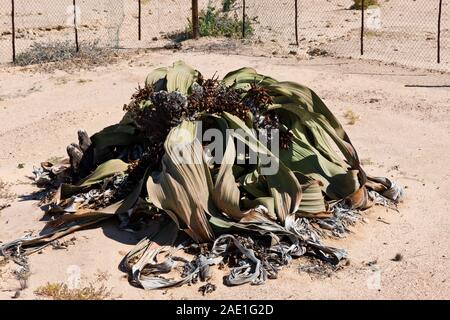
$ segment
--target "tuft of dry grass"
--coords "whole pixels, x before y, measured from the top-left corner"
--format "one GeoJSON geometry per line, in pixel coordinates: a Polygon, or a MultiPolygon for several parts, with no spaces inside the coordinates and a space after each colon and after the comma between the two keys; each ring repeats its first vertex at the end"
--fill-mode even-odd
{"type": "Polygon", "coordinates": [[[0,211],[5,208],[9,207],[10,205],[16,197],[16,194],[10,191],[10,184],[7,183],[0,179],[0,211]]]}
{"type": "MultiPolygon", "coordinates": [[[[8,259],[4,257],[0,257],[0,267],[3,267],[7,265],[9,261],[8,259]]],[[[0,271],[1,273],[1,269],[0,271]]]]}
{"type": "Polygon", "coordinates": [[[112,293],[112,289],[108,289],[103,285],[96,287],[91,282],[88,286],[81,288],[69,289],[67,285],[62,283],[47,283],[47,284],[36,289],[34,293],[39,296],[55,300],[102,300],[106,299],[111,298],[112,293]]]}
{"type": "Polygon", "coordinates": [[[97,271],[95,275],[97,279],[97,281],[101,282],[104,281],[108,281],[110,279],[111,275],[108,271],[104,271],[98,270],[97,271]]]}
{"type": "Polygon", "coordinates": [[[38,42],[33,44],[25,51],[19,54],[16,59],[16,65],[24,67],[36,67],[40,70],[46,72],[52,72],[55,70],[63,70],[68,71],[85,69],[86,70],[96,67],[113,64],[119,61],[121,56],[126,56],[111,48],[101,46],[96,42],[82,42],[80,45],[80,52],[76,51],[73,42],[69,41],[48,41],[46,42],[38,42]]]}
{"type": "Polygon", "coordinates": [[[374,165],[375,163],[370,159],[372,158],[364,158],[360,160],[361,164],[366,166],[367,164],[367,166],[370,165],[374,165]]]}
{"type": "Polygon", "coordinates": [[[82,84],[90,82],[91,82],[94,80],[81,78],[77,80],[77,83],[82,84]]]}
{"type": "Polygon", "coordinates": [[[10,191],[10,184],[7,183],[0,179],[0,199],[5,199],[7,200],[15,197],[15,194],[11,192],[10,191]]]}
{"type": "Polygon", "coordinates": [[[359,115],[356,114],[353,110],[349,109],[346,112],[345,110],[344,117],[348,120],[347,124],[353,125],[358,121],[361,119],[359,115]]]}
{"type": "Polygon", "coordinates": [[[380,36],[383,34],[380,31],[366,30],[365,29],[364,34],[367,37],[375,37],[380,36]]]}
{"type": "MultiPolygon", "coordinates": [[[[377,6],[379,5],[378,0],[365,0],[364,3],[364,8],[366,9],[371,6],[377,6]]],[[[361,9],[362,7],[362,0],[353,0],[353,2],[354,2],[350,8],[351,9],[355,10],[357,9],[361,9]]]]}

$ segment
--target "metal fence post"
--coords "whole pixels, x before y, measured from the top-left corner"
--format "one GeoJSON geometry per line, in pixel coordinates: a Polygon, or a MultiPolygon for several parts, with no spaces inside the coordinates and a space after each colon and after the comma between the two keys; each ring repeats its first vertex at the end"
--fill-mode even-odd
{"type": "Polygon", "coordinates": [[[298,0],[295,0],[295,34],[296,44],[298,47],[299,43],[298,26],[298,0]]]}
{"type": "Polygon", "coordinates": [[[361,33],[360,44],[361,46],[360,50],[361,50],[360,54],[363,55],[364,53],[364,13],[365,1],[363,0],[361,0],[361,33]]]}
{"type": "Polygon", "coordinates": [[[198,0],[192,0],[192,36],[194,39],[198,39],[199,37],[199,19],[198,4],[198,0]]]}
{"type": "Polygon", "coordinates": [[[16,55],[15,36],[15,5],[14,0],[11,0],[12,9],[11,10],[11,14],[12,32],[12,53],[13,63],[17,62],[16,61],[16,55]]]}
{"type": "Polygon", "coordinates": [[[74,26],[75,36],[76,52],[79,52],[79,42],[78,37],[77,20],[77,13],[76,0],[73,0],[74,20],[74,26]]]}
{"type": "Polygon", "coordinates": [[[138,3],[138,39],[140,42],[141,38],[141,13],[142,11],[141,0],[139,0],[138,3]]]}
{"type": "Polygon", "coordinates": [[[243,0],[243,4],[242,21],[242,38],[245,38],[245,31],[246,27],[245,29],[246,15],[246,2],[247,1],[243,0]]]}
{"type": "Polygon", "coordinates": [[[440,51],[441,43],[440,39],[441,35],[441,24],[442,6],[442,0],[439,1],[438,21],[438,25],[437,42],[437,63],[439,64],[441,60],[440,51]]]}

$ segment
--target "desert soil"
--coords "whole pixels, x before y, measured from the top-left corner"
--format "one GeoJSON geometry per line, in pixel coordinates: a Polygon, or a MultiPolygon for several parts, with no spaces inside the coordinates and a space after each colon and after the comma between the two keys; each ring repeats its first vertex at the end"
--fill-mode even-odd
{"type": "MultiPolygon", "coordinates": [[[[38,232],[44,224],[43,213],[30,195],[38,189],[28,179],[34,166],[49,158],[65,155],[65,146],[76,140],[76,131],[81,128],[93,133],[120,120],[123,114],[122,107],[129,99],[138,84],[142,84],[147,73],[154,68],[171,64],[174,60],[181,59],[201,70],[205,76],[224,75],[227,71],[244,66],[251,66],[280,80],[296,81],[314,89],[343,122],[369,173],[392,178],[406,188],[406,197],[397,212],[380,207],[373,208],[364,213],[365,221],[358,224],[346,238],[326,242],[348,249],[351,264],[325,278],[299,272],[300,260],[281,270],[278,280],[270,280],[259,286],[226,287],[222,283],[222,272],[215,270],[213,281],[218,289],[206,297],[213,299],[391,299],[450,299],[450,251],[449,238],[450,222],[448,192],[450,185],[449,151],[450,147],[450,81],[449,73],[414,70],[368,61],[324,58],[311,59],[260,57],[211,53],[161,51],[142,53],[118,64],[87,71],[42,73],[10,66],[0,68],[0,174],[3,202],[12,201],[11,206],[0,211],[0,241],[10,241],[30,231],[38,232]],[[354,125],[347,124],[344,112],[351,110],[360,117],[354,125]],[[398,254],[404,258],[399,261],[391,260],[398,254]]],[[[120,261],[138,240],[136,235],[119,230],[117,222],[111,222],[97,228],[79,232],[66,239],[77,238],[63,251],[49,247],[30,257],[31,273],[27,289],[21,291],[19,299],[33,299],[37,288],[48,283],[67,283],[74,265],[80,268],[82,286],[101,283],[112,290],[114,297],[134,299],[202,299],[198,284],[164,291],[146,291],[130,286],[125,275],[118,268],[120,261]]],[[[12,273],[16,266],[12,262],[0,268],[0,299],[11,299],[20,285],[12,273]]]]}

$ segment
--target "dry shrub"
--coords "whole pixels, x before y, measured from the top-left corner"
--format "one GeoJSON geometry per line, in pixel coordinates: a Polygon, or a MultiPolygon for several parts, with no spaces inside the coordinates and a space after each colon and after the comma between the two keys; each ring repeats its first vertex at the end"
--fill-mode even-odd
{"type": "Polygon", "coordinates": [[[359,119],[360,121],[360,116],[356,114],[353,110],[349,109],[344,113],[344,117],[349,121],[347,123],[351,125],[354,125],[359,119]]]}
{"type": "Polygon", "coordinates": [[[86,69],[92,67],[101,66],[111,64],[116,62],[120,56],[117,50],[111,48],[99,46],[97,42],[84,42],[80,43],[80,49],[78,53],[72,41],[49,41],[47,42],[40,42],[34,43],[25,51],[19,54],[16,59],[16,65],[23,66],[39,65],[47,71],[50,71],[58,69],[62,70],[73,69],[86,69]]]}
{"type": "Polygon", "coordinates": [[[104,285],[97,287],[91,283],[87,286],[82,288],[71,289],[70,290],[66,284],[58,283],[47,283],[47,284],[38,288],[35,292],[36,295],[45,297],[50,299],[57,300],[102,300],[106,299],[111,298],[111,289],[107,289],[104,285]]]}
{"type": "Polygon", "coordinates": [[[10,184],[9,184],[5,182],[0,179],[0,211],[5,208],[9,207],[10,205],[16,197],[16,194],[10,191],[10,184]]]}
{"type": "MultiPolygon", "coordinates": [[[[364,9],[366,9],[371,6],[377,6],[379,5],[378,0],[364,0],[364,9]]],[[[354,4],[349,8],[352,9],[361,9],[362,7],[362,0],[353,0],[354,2],[354,4]]]]}

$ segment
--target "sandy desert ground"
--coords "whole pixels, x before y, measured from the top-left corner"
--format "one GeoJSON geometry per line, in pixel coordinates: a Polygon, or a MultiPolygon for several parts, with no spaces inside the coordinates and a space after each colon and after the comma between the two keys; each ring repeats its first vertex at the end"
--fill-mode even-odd
{"type": "MultiPolygon", "coordinates": [[[[450,185],[449,151],[450,147],[450,73],[412,69],[353,59],[336,59],[324,57],[312,59],[264,57],[186,51],[176,51],[143,52],[117,64],[88,71],[40,73],[34,69],[3,66],[0,71],[0,170],[2,203],[12,200],[11,206],[0,211],[0,241],[9,241],[30,231],[38,232],[43,226],[43,213],[28,195],[37,190],[26,177],[31,174],[32,167],[47,159],[65,154],[65,146],[76,139],[76,131],[81,127],[93,133],[108,125],[115,123],[123,116],[122,107],[137,86],[153,68],[170,64],[180,58],[211,76],[216,72],[221,76],[232,69],[248,65],[282,80],[292,80],[313,88],[345,124],[344,111],[351,110],[361,118],[353,125],[345,125],[369,173],[385,175],[397,181],[406,188],[407,196],[397,212],[378,207],[365,211],[365,222],[359,223],[345,239],[326,241],[348,250],[351,264],[325,278],[298,272],[299,260],[282,270],[278,279],[259,286],[224,287],[221,271],[215,271],[213,280],[218,289],[206,297],[212,299],[343,299],[450,299],[450,253],[449,236],[450,224],[448,192],[450,185]],[[403,255],[402,261],[392,261],[396,254],[403,255]]],[[[19,299],[37,298],[33,291],[47,283],[67,283],[72,266],[80,267],[82,284],[101,283],[112,290],[113,296],[128,299],[202,299],[198,284],[165,291],[146,291],[130,286],[118,266],[123,256],[138,240],[136,235],[118,230],[116,221],[97,228],[80,232],[66,238],[77,238],[64,250],[56,250],[50,247],[30,257],[31,271],[28,288],[21,292],[19,299]]],[[[20,285],[12,273],[16,266],[11,262],[0,268],[0,299],[11,299],[20,285]]]]}
{"type": "MultiPolygon", "coordinates": [[[[301,56],[306,56],[311,50],[320,49],[337,56],[358,58],[360,54],[359,33],[361,14],[358,10],[349,10],[353,0],[299,0],[299,46],[292,45],[295,41],[294,16],[294,0],[275,1],[269,0],[246,0],[247,14],[250,19],[256,18],[257,22],[252,24],[255,30],[253,35],[247,42],[258,44],[255,56],[263,49],[267,54],[282,55],[292,51],[301,56]]],[[[397,63],[414,67],[450,70],[450,3],[443,1],[441,34],[442,62],[439,66],[436,62],[438,1],[420,0],[379,0],[379,11],[367,10],[366,16],[365,58],[397,63]],[[378,16],[377,22],[373,23],[373,16],[378,16]]],[[[166,35],[175,33],[185,30],[190,16],[190,0],[144,0],[142,7],[142,40],[138,42],[137,5],[136,0],[78,0],[77,4],[80,8],[79,23],[79,37],[81,42],[98,40],[100,45],[115,46],[123,48],[150,48],[161,47],[168,43],[166,35]]],[[[23,52],[34,42],[45,42],[53,40],[74,40],[74,32],[71,26],[73,14],[71,10],[72,0],[44,0],[32,2],[24,0],[16,0],[17,53],[23,52]]],[[[11,61],[11,37],[10,0],[0,0],[0,62],[11,61]]],[[[208,4],[220,9],[222,0],[199,0],[199,8],[206,8],[208,4]]],[[[241,17],[241,3],[237,0],[236,15],[241,17]]]]}

